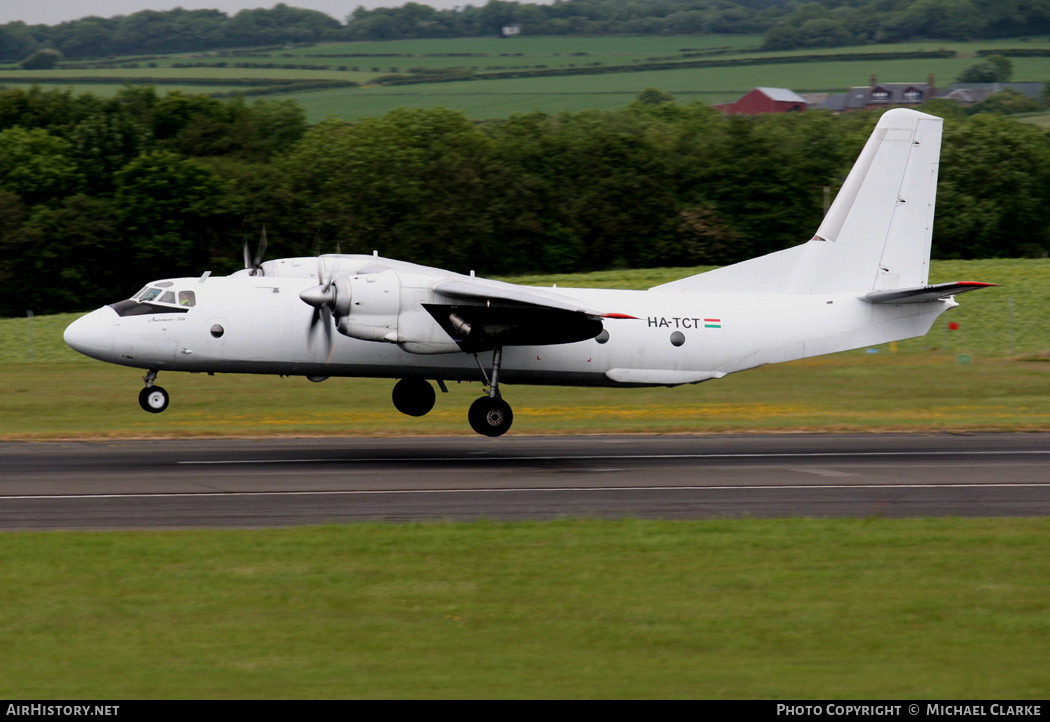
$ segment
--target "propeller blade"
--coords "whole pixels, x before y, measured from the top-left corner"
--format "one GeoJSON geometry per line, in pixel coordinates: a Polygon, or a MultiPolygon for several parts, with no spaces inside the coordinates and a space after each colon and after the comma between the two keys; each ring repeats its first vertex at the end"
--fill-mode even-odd
{"type": "Polygon", "coordinates": [[[263,225],[259,245],[254,260],[253,267],[252,265],[253,271],[261,271],[261,263],[267,247],[267,241],[265,225],[263,225]]]}
{"type": "Polygon", "coordinates": [[[332,342],[331,321],[332,315],[327,306],[322,306],[314,309],[308,329],[307,336],[307,347],[312,350],[313,338],[316,332],[315,329],[318,324],[322,325],[325,345],[330,357],[333,347],[332,342]]]}
{"type": "MultiPolygon", "coordinates": [[[[325,292],[327,292],[331,289],[334,278],[328,272],[327,264],[322,261],[320,270],[319,271],[319,280],[324,288],[325,292]]],[[[334,302],[334,295],[333,300],[334,302]]]]}

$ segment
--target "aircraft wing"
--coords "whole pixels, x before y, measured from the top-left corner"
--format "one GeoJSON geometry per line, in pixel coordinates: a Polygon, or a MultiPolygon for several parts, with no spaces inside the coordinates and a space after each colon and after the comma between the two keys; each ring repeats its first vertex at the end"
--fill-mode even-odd
{"type": "Polygon", "coordinates": [[[454,299],[494,301],[528,305],[588,314],[601,317],[602,313],[581,306],[578,302],[569,297],[542,289],[526,287],[504,282],[472,278],[468,280],[450,280],[437,283],[433,289],[438,294],[454,299]]]}
{"type": "Polygon", "coordinates": [[[441,327],[467,352],[476,352],[502,346],[527,345],[551,345],[577,342],[595,337],[603,330],[602,318],[607,315],[583,306],[573,298],[552,292],[484,279],[465,278],[438,282],[432,289],[437,295],[448,299],[448,303],[430,303],[423,306],[441,327]]]}
{"type": "Polygon", "coordinates": [[[908,288],[871,291],[860,297],[864,301],[877,304],[897,304],[930,302],[961,293],[998,285],[996,284],[973,282],[952,282],[908,288]]]}

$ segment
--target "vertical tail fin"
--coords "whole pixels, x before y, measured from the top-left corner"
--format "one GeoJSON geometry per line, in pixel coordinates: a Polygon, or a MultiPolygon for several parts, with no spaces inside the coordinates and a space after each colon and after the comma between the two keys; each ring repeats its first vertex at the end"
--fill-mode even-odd
{"type": "Polygon", "coordinates": [[[654,288],[662,290],[745,292],[825,293],[878,290],[927,284],[941,137],[942,119],[910,109],[894,109],[883,114],[812,241],[805,244],[654,288]]]}
{"type": "Polygon", "coordinates": [[[836,246],[819,276],[815,278],[814,292],[884,289],[927,284],[941,137],[942,119],[911,110],[894,108],[883,115],[815,236],[836,246]]]}

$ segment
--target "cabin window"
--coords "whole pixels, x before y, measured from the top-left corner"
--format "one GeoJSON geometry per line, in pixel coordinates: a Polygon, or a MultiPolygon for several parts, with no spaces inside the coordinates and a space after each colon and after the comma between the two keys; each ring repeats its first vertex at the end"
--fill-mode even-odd
{"type": "Polygon", "coordinates": [[[195,306],[195,293],[192,291],[180,291],[178,295],[179,305],[185,307],[191,307],[195,306]]]}

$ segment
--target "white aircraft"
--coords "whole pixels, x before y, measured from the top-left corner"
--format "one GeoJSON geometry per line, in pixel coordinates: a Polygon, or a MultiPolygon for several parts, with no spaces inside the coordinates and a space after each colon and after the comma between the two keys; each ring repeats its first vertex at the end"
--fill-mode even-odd
{"type": "Polygon", "coordinates": [[[953,295],[994,284],[961,282],[927,285],[942,119],[904,108],[884,113],[814,237],[799,246],[641,291],[527,287],[374,256],[334,255],[261,261],[245,253],[246,269],[225,277],[176,278],[152,282],[133,297],[95,310],[70,324],[63,337],[73,349],[99,360],[148,370],[139,400],[143,410],[158,413],[168,407],[169,394],[155,383],[159,371],[300,375],[316,382],[334,376],[395,378],[393,405],[406,415],[423,416],[434,407],[436,394],[428,379],[447,392],[445,381],[483,381],[489,392],[471,405],[467,419],[477,433],[498,437],[511,427],[512,409],[501,397],[500,384],[633,387],[696,384],[755,367],[925,335],[940,314],[956,306],[953,295]]]}

